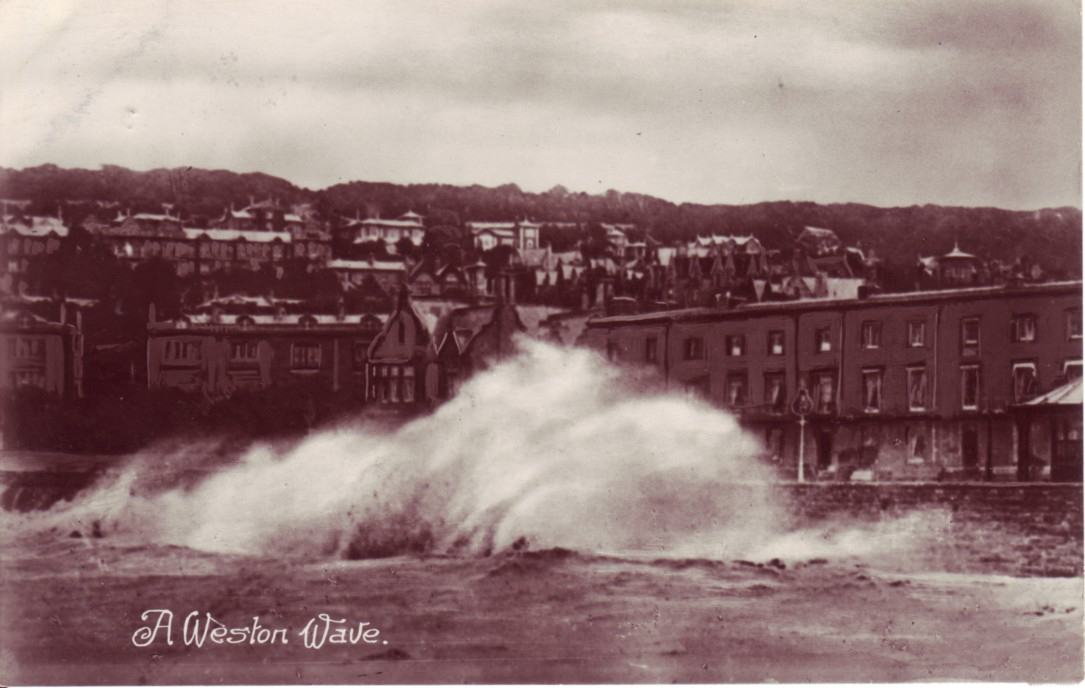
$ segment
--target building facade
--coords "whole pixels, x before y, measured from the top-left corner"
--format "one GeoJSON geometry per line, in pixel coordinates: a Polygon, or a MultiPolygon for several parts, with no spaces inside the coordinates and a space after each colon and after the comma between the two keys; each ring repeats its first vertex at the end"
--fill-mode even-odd
{"type": "Polygon", "coordinates": [[[36,387],[60,398],[71,398],[83,396],[83,337],[78,318],[68,318],[66,306],[60,305],[60,320],[49,320],[26,309],[5,307],[0,314],[0,390],[9,390],[24,387],[36,387]]]}
{"type": "Polygon", "coordinates": [[[476,247],[485,252],[498,246],[508,246],[519,251],[536,249],[540,247],[539,240],[541,225],[528,221],[519,222],[467,222],[466,226],[474,238],[476,247]]]}
{"type": "Polygon", "coordinates": [[[1082,374],[1081,282],[1002,288],[979,288],[868,297],[861,299],[786,302],[721,309],[694,309],[602,318],[590,321],[583,340],[615,361],[656,366],[670,389],[684,390],[734,412],[764,442],[766,454],[793,476],[798,466],[798,425],[790,409],[800,387],[808,391],[814,406],[805,428],[805,474],[842,479],[965,477],[995,479],[1047,477],[1051,472],[1052,451],[1045,432],[1030,433],[1029,445],[1018,451],[1019,431],[1007,410],[1082,374]],[[1022,461],[1030,465],[1027,473],[1017,471],[1022,461]]]}
{"type": "Polygon", "coordinates": [[[54,253],[60,249],[61,243],[68,237],[69,231],[60,218],[36,216],[0,216],[0,263],[8,275],[24,275],[34,260],[54,253]]]}
{"type": "Polygon", "coordinates": [[[149,322],[147,333],[147,380],[150,387],[169,387],[203,394],[210,398],[226,398],[240,390],[251,390],[312,380],[332,391],[344,389],[363,389],[368,348],[384,323],[379,316],[372,314],[212,314],[190,314],[176,320],[149,322]]]}
{"type": "Polygon", "coordinates": [[[396,219],[383,219],[379,218],[355,219],[346,225],[345,230],[355,244],[359,244],[371,242],[382,242],[386,244],[390,252],[395,253],[395,244],[405,239],[409,240],[416,246],[422,246],[425,234],[425,229],[422,216],[412,212],[408,212],[396,219]]]}

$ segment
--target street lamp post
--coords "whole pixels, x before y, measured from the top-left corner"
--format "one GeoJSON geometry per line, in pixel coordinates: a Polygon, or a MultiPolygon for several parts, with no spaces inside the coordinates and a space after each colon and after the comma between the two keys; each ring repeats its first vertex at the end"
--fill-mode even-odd
{"type": "Polygon", "coordinates": [[[800,382],[800,386],[792,403],[791,408],[792,412],[799,418],[798,422],[800,431],[799,440],[798,465],[798,470],[797,474],[799,482],[805,482],[805,432],[806,416],[810,414],[813,410],[813,402],[806,388],[805,382],[800,382]]]}

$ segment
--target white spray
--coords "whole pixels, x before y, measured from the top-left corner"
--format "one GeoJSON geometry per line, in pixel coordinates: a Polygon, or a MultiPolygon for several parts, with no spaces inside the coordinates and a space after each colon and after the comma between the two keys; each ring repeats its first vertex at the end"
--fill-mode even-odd
{"type": "Polygon", "coordinates": [[[416,552],[477,554],[504,550],[521,542],[532,548],[559,547],[607,553],[634,552],[731,559],[763,553],[782,526],[770,470],[756,459],[762,448],[726,413],[683,398],[630,387],[644,380],[603,364],[593,353],[524,340],[519,355],[471,379],[454,399],[431,414],[388,433],[357,425],[321,431],[283,454],[261,445],[189,484],[155,490],[140,487],[165,461],[184,466],[184,456],[148,451],[111,482],[44,518],[98,520],[107,536],[219,552],[367,557],[416,552]]]}

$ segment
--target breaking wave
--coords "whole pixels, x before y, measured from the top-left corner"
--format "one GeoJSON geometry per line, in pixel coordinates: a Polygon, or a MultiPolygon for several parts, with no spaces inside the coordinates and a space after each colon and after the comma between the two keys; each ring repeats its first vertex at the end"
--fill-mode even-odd
{"type": "Polygon", "coordinates": [[[97,529],[107,535],[218,552],[259,553],[273,552],[368,557],[407,552],[486,553],[514,547],[563,547],[601,552],[644,551],[703,556],[739,556],[776,530],[779,516],[767,469],[754,459],[760,447],[723,411],[649,389],[651,382],[602,364],[594,353],[523,340],[518,355],[471,379],[455,398],[431,414],[389,431],[360,422],[323,431],[286,450],[259,444],[224,462],[210,442],[145,452],[75,502],[34,518],[98,523],[97,529]]]}
{"type": "Polygon", "coordinates": [[[774,488],[772,470],[757,459],[762,447],[725,412],[660,390],[650,378],[603,364],[594,353],[524,339],[518,355],[472,378],[455,398],[432,413],[390,430],[362,420],[316,433],[294,446],[256,445],[240,451],[203,440],[142,452],[77,499],[41,514],[12,516],[56,529],[76,527],[121,543],[183,546],[210,552],[364,558],[408,553],[485,554],[507,550],[561,548],[598,553],[724,559],[779,556],[784,549],[820,553],[835,545],[820,533],[787,530],[787,508],[774,488]]]}

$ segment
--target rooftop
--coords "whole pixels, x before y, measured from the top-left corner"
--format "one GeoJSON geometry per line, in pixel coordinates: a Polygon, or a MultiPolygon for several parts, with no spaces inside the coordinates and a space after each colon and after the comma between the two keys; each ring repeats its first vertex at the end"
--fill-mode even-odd
{"type": "Polygon", "coordinates": [[[405,265],[401,262],[390,261],[333,259],[327,262],[327,268],[333,270],[372,270],[395,271],[401,271],[405,270],[405,265]]]}
{"type": "Polygon", "coordinates": [[[278,232],[251,230],[219,229],[183,228],[184,235],[187,239],[194,240],[202,238],[210,239],[214,241],[230,241],[241,240],[258,243],[263,243],[277,241],[287,243],[291,242],[291,235],[287,232],[278,232]]]}
{"type": "Polygon", "coordinates": [[[1082,379],[1078,378],[1056,388],[1021,405],[1029,407],[1052,406],[1081,406],[1083,402],[1082,379]]]}
{"type": "Polygon", "coordinates": [[[603,317],[592,320],[590,325],[599,326],[652,322],[709,320],[734,316],[750,316],[765,313],[812,310],[838,309],[843,307],[877,306],[904,303],[920,303],[936,301],[968,299],[999,295],[1017,295],[1057,293],[1072,290],[1081,293],[1082,281],[1065,281],[1012,287],[994,286],[874,295],[863,298],[812,298],[766,303],[747,304],[732,308],[708,307],[677,309],[629,315],[603,317]]]}

